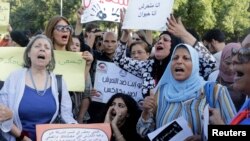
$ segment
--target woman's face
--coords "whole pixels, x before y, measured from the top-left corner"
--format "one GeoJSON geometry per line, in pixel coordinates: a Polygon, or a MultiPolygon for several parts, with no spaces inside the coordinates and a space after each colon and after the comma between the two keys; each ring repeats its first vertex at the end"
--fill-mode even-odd
{"type": "Polygon", "coordinates": [[[71,51],[78,52],[80,52],[80,42],[78,38],[77,37],[73,37],[72,40],[73,41],[71,46],[70,44],[70,47],[71,51]]]}
{"type": "Polygon", "coordinates": [[[173,75],[174,78],[178,81],[183,81],[185,80],[191,75],[192,71],[192,60],[189,51],[185,48],[177,48],[174,54],[172,61],[171,67],[171,71],[173,75]]]}
{"type": "Polygon", "coordinates": [[[232,57],[233,65],[233,70],[235,73],[234,77],[234,81],[233,85],[234,89],[239,90],[241,92],[250,96],[250,86],[249,88],[250,80],[250,61],[244,63],[240,62],[237,56],[238,55],[236,55],[232,57]]]}
{"type": "Polygon", "coordinates": [[[60,20],[56,25],[54,28],[53,33],[53,38],[54,44],[56,44],[60,46],[66,46],[69,40],[69,39],[71,32],[72,29],[70,25],[68,25],[68,23],[66,21],[62,20],[60,20]]]}
{"type": "Polygon", "coordinates": [[[139,34],[133,33],[132,36],[132,42],[139,41],[141,41],[141,38],[137,35],[139,34]]]}
{"type": "Polygon", "coordinates": [[[147,60],[149,56],[149,53],[147,52],[146,51],[144,47],[145,46],[143,46],[139,44],[136,44],[132,47],[131,52],[131,56],[133,59],[140,60],[140,61],[143,60],[147,60]]]}
{"type": "Polygon", "coordinates": [[[127,107],[122,98],[116,98],[115,100],[114,98],[114,102],[113,100],[111,107],[112,105],[113,109],[111,112],[111,119],[113,120],[116,114],[120,114],[121,115],[118,122],[124,121],[128,115],[127,111],[128,113],[128,111],[127,107]]]}
{"type": "Polygon", "coordinates": [[[51,51],[52,51],[52,47],[51,47],[49,42],[45,39],[39,38],[41,39],[37,39],[33,44],[29,53],[28,52],[28,56],[31,60],[31,65],[34,66],[38,67],[42,67],[46,68],[50,61],[52,56],[51,51]]]}
{"type": "Polygon", "coordinates": [[[165,34],[161,35],[159,39],[155,45],[155,58],[158,60],[162,60],[164,59],[169,55],[171,46],[171,38],[168,34],[165,34]]]}
{"type": "Polygon", "coordinates": [[[229,76],[233,76],[234,75],[233,68],[232,58],[230,57],[226,58],[222,63],[221,61],[221,64],[223,68],[221,71],[223,71],[223,73],[229,76]]]}

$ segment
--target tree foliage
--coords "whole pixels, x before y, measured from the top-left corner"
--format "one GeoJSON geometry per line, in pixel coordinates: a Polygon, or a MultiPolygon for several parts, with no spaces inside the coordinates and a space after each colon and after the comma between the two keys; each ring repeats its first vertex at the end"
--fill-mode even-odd
{"type": "MultiPolygon", "coordinates": [[[[194,29],[202,36],[208,29],[214,28],[218,28],[224,31],[229,40],[239,40],[243,36],[249,33],[250,28],[250,12],[249,8],[250,4],[250,0],[175,0],[174,7],[174,15],[181,17],[183,22],[187,28],[194,29]]],[[[43,30],[46,24],[51,17],[55,15],[60,15],[60,0],[9,0],[11,7],[10,22],[14,29],[26,30],[29,29],[35,31],[39,30],[43,30]]],[[[74,25],[76,21],[76,10],[81,6],[81,0],[63,0],[63,15],[74,25]]],[[[109,29],[117,25],[113,23],[101,22],[101,25],[104,29],[105,27],[110,28],[109,29]]]]}

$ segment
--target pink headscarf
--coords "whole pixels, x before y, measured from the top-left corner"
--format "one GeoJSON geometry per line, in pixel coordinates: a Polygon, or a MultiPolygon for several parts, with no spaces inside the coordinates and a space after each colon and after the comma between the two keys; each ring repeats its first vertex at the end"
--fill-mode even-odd
{"type": "Polygon", "coordinates": [[[242,47],[244,47],[248,44],[250,43],[250,34],[248,34],[244,39],[242,42],[242,47]]]}
{"type": "Polygon", "coordinates": [[[224,72],[226,68],[225,67],[224,68],[222,64],[229,56],[230,58],[232,54],[231,50],[232,52],[232,48],[239,49],[241,48],[241,44],[239,43],[228,43],[224,48],[222,51],[221,59],[219,68],[219,72],[218,77],[220,77],[225,81],[231,83],[233,83],[234,79],[234,76],[232,75],[225,74],[224,72]]]}

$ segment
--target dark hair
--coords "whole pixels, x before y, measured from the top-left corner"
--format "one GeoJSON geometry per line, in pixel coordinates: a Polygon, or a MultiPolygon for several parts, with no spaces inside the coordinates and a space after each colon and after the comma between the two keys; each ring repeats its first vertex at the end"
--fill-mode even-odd
{"type": "MultiPolygon", "coordinates": [[[[69,21],[64,17],[60,16],[55,16],[51,18],[47,24],[47,26],[46,26],[44,34],[49,38],[50,38],[54,45],[54,43],[53,32],[55,27],[58,22],[62,20],[64,21],[69,25],[70,25],[69,21]]],[[[72,43],[72,31],[69,37],[69,40],[66,46],[66,50],[69,51],[70,51],[70,46],[72,43]]]]}
{"type": "Polygon", "coordinates": [[[156,81],[159,81],[165,70],[165,69],[170,61],[171,59],[171,57],[173,53],[173,51],[176,45],[179,45],[177,44],[182,43],[181,39],[176,37],[177,36],[172,35],[169,31],[163,31],[159,36],[159,37],[163,35],[164,34],[166,34],[170,36],[171,38],[171,45],[170,52],[168,56],[162,60],[156,60],[158,59],[154,58],[155,61],[153,65],[153,69],[152,74],[151,74],[156,81]]]}
{"type": "Polygon", "coordinates": [[[118,98],[121,98],[124,102],[127,107],[129,116],[126,120],[125,124],[136,124],[137,121],[139,116],[138,117],[138,113],[140,113],[140,110],[138,106],[136,101],[129,95],[121,93],[117,93],[115,94],[110,98],[106,104],[103,114],[102,118],[104,122],[105,116],[109,108],[112,104],[113,101],[118,98]]]}
{"type": "Polygon", "coordinates": [[[81,47],[80,48],[80,52],[87,51],[91,52],[91,48],[86,44],[85,45],[84,36],[83,32],[81,32],[80,35],[75,35],[73,36],[77,36],[80,41],[81,47]]]}
{"type": "Polygon", "coordinates": [[[213,39],[219,42],[225,42],[225,34],[219,29],[212,29],[208,31],[207,31],[205,35],[204,35],[202,39],[204,42],[204,40],[209,42],[213,41],[211,40],[213,39]]]}
{"type": "Polygon", "coordinates": [[[33,37],[32,37],[30,41],[25,49],[23,56],[24,62],[23,66],[26,68],[30,68],[31,66],[31,61],[29,56],[28,55],[35,41],[39,39],[44,39],[48,41],[51,47],[51,60],[47,66],[47,70],[52,71],[54,70],[55,66],[55,61],[54,52],[53,45],[50,39],[44,35],[40,34],[38,35],[37,35],[33,37]]]}
{"type": "Polygon", "coordinates": [[[127,112],[129,115],[126,120],[125,122],[119,129],[125,138],[131,137],[130,136],[134,133],[136,133],[136,124],[140,116],[141,112],[139,109],[139,108],[136,101],[129,95],[128,95],[121,93],[116,93],[109,99],[105,107],[105,113],[103,113],[103,121],[104,121],[106,113],[107,113],[108,109],[112,104],[113,101],[117,98],[121,98],[124,102],[128,110],[127,112]]]}
{"type": "Polygon", "coordinates": [[[28,46],[26,45],[29,43],[29,39],[27,35],[22,31],[13,31],[9,33],[11,34],[10,35],[13,41],[14,41],[19,45],[22,47],[28,46]]]}
{"type": "Polygon", "coordinates": [[[96,23],[90,22],[91,23],[87,23],[85,27],[85,32],[91,32],[91,30],[95,28],[99,28],[99,27],[96,23]]]}

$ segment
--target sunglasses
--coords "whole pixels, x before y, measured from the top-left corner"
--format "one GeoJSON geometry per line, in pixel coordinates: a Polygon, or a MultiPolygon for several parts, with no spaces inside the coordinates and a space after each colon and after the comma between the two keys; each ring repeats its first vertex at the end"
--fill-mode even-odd
{"type": "Polygon", "coordinates": [[[245,48],[235,49],[237,48],[232,48],[231,53],[232,53],[232,57],[233,56],[237,55],[238,56],[238,60],[242,63],[248,63],[250,60],[250,48],[247,48],[243,47],[245,48]]]}
{"type": "Polygon", "coordinates": [[[66,26],[62,25],[57,25],[53,28],[57,30],[57,31],[64,32],[72,32],[73,30],[73,29],[71,25],[64,25],[66,26]]]}

